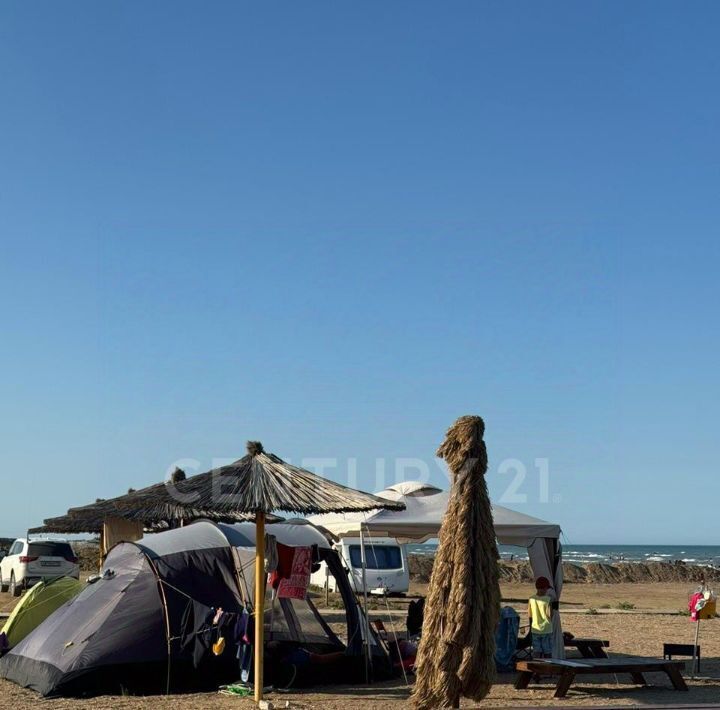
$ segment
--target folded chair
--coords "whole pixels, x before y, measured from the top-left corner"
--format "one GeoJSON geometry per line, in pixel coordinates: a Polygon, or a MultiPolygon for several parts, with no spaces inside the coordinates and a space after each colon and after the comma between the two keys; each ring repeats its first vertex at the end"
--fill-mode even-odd
{"type": "Polygon", "coordinates": [[[511,672],[515,670],[515,664],[520,620],[517,612],[512,607],[506,606],[501,609],[500,618],[497,626],[495,638],[496,642],[496,648],[495,659],[498,672],[511,672]]]}

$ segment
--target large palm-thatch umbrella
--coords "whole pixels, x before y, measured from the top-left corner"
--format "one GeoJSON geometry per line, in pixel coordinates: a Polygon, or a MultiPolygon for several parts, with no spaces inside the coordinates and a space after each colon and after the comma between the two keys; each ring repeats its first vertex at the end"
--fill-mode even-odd
{"type": "Polygon", "coordinates": [[[110,520],[119,518],[141,523],[145,532],[158,532],[199,518],[228,523],[241,522],[254,519],[253,514],[226,512],[219,514],[212,510],[189,509],[178,507],[172,496],[175,491],[174,487],[186,479],[185,472],[176,467],[168,481],[155,484],[138,490],[130,488],[126,494],[108,499],[97,499],[94,503],[69,509],[67,514],[45,519],[43,525],[28,529],[28,534],[54,533],[73,534],[89,533],[101,535],[101,561],[106,552],[104,535],[106,525],[110,520]],[[169,504],[168,499],[172,500],[173,504],[169,504]]]}
{"type": "Polygon", "coordinates": [[[453,477],[451,495],[439,535],[439,543],[429,587],[422,638],[418,651],[417,680],[413,697],[416,707],[426,710],[443,707],[458,707],[461,695],[479,702],[490,690],[495,674],[494,654],[495,646],[494,636],[499,614],[500,598],[497,565],[498,556],[491,507],[485,479],[488,463],[484,440],[484,422],[479,416],[465,416],[458,419],[449,430],[436,455],[446,460],[453,477]]]}
{"type": "MultiPolygon", "coordinates": [[[[194,505],[195,496],[189,496],[183,492],[187,478],[183,469],[176,468],[167,481],[159,483],[140,489],[129,489],[127,494],[107,499],[98,499],[94,503],[83,506],[70,508],[66,515],[46,519],[43,525],[30,529],[29,533],[101,533],[105,522],[109,517],[141,522],[146,530],[156,531],[165,529],[197,519],[204,519],[229,523],[253,520],[254,514],[225,510],[219,511],[212,508],[204,508],[194,505]]],[[[273,520],[282,520],[274,517],[273,520]]]]}
{"type": "Polygon", "coordinates": [[[79,520],[69,515],[64,515],[45,519],[42,525],[28,529],[28,534],[58,533],[67,534],[86,533],[97,534],[101,533],[103,523],[102,519],[94,517],[90,517],[79,520]]]}

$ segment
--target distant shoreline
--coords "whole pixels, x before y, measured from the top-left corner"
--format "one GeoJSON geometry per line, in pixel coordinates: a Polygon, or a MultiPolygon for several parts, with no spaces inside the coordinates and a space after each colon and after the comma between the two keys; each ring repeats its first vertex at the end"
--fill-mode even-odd
{"type": "MultiPolygon", "coordinates": [[[[644,545],[626,544],[622,545],[594,544],[571,544],[563,542],[563,561],[583,565],[594,563],[616,564],[625,562],[638,563],[663,562],[681,562],[691,565],[704,565],[720,568],[720,545],[644,545]]],[[[506,561],[527,560],[527,550],[521,547],[499,544],[498,548],[501,558],[506,561]]],[[[438,545],[431,543],[422,545],[410,544],[408,548],[409,553],[421,555],[433,555],[438,545]]]]}
{"type": "MultiPolygon", "coordinates": [[[[677,583],[698,584],[704,576],[707,583],[720,583],[720,568],[698,564],[685,563],[681,561],[671,562],[649,561],[651,562],[616,562],[611,564],[598,562],[583,563],[563,562],[564,583],[570,584],[664,583],[677,583]]],[[[534,581],[532,570],[527,560],[499,560],[500,582],[515,583],[530,583],[534,581]]],[[[429,581],[434,555],[419,555],[411,553],[409,557],[410,576],[413,581],[424,584],[429,581]]]]}

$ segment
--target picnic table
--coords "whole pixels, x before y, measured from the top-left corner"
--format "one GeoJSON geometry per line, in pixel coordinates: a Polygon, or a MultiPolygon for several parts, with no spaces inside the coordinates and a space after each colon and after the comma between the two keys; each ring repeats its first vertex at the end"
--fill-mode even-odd
{"type": "Polygon", "coordinates": [[[609,647],[609,641],[596,638],[584,638],[574,637],[571,639],[565,639],[564,644],[565,648],[574,648],[579,651],[583,658],[608,658],[607,654],[604,649],[609,647]]]}
{"type": "Polygon", "coordinates": [[[681,673],[685,662],[646,658],[590,658],[580,660],[538,659],[517,662],[516,666],[519,672],[515,684],[515,689],[526,689],[534,676],[559,676],[554,697],[559,698],[565,697],[577,675],[624,674],[629,674],[634,682],[639,685],[647,685],[643,673],[650,672],[663,672],[668,676],[675,690],[687,692],[688,688],[681,673]]]}

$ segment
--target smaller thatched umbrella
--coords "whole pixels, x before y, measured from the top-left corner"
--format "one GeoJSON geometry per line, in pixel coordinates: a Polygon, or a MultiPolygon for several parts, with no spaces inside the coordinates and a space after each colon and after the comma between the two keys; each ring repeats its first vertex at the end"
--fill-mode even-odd
{"type": "Polygon", "coordinates": [[[495,631],[499,615],[500,599],[497,564],[498,556],[491,507],[486,485],[487,455],[484,440],[484,421],[478,416],[466,416],[458,419],[450,429],[437,454],[446,461],[453,477],[451,493],[446,514],[439,533],[439,544],[432,571],[424,619],[422,640],[418,649],[417,680],[413,697],[416,707],[426,710],[444,707],[458,707],[461,694],[479,702],[489,693],[495,674],[495,631]]]}
{"type": "Polygon", "coordinates": [[[260,442],[248,442],[246,456],[234,463],[188,480],[188,484],[210,474],[216,480],[212,490],[198,486],[194,491],[202,494],[195,504],[201,507],[212,507],[217,511],[230,510],[256,513],[255,615],[255,700],[260,701],[263,695],[264,609],[265,581],[265,518],[268,513],[279,511],[304,514],[358,512],[380,509],[403,510],[405,504],[364,493],[323,478],[311,472],[287,463],[273,454],[265,452],[260,442]]]}

